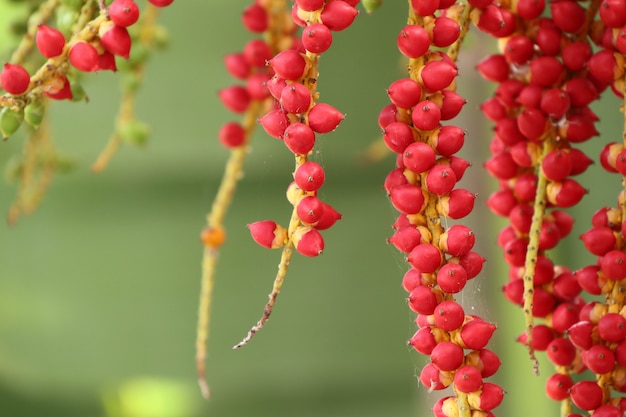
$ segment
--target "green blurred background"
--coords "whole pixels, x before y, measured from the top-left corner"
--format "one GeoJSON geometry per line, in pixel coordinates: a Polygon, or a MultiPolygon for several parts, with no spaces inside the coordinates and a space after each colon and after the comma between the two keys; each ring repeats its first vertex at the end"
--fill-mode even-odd
{"type": "MultiPolygon", "coordinates": [[[[56,147],[80,163],[73,173],[57,177],[38,211],[11,228],[2,222],[0,236],[0,417],[99,417],[426,416],[436,397],[418,386],[416,376],[425,360],[405,346],[415,329],[400,282],[407,267],[401,255],[386,242],[396,215],[380,186],[394,162],[391,156],[376,164],[358,164],[359,154],[378,137],[377,113],[386,102],[385,87],[404,73],[395,45],[396,34],[405,22],[406,2],[388,2],[373,17],[362,13],[352,28],[336,35],[333,48],[322,57],[319,87],[321,98],[348,114],[338,131],[321,137],[315,159],[324,165],[328,179],[320,195],[342,213],[345,218],[325,234],[326,252],[317,259],[294,258],[272,319],[250,345],[238,351],[231,350],[260,316],[279,261],[279,252],[259,248],[249,237],[245,224],[267,218],[286,224],[291,210],[283,195],[293,167],[292,157],[281,143],[258,132],[226,225],[229,234],[218,267],[207,370],[214,397],[209,403],[202,400],[196,386],[194,348],[201,255],[200,235],[228,154],[217,142],[216,133],[223,121],[237,118],[222,108],[215,91],[233,82],[222,67],[222,55],[240,50],[250,36],[240,28],[240,13],[249,0],[179,0],[163,11],[161,20],[171,33],[171,48],[152,57],[137,107],[139,117],[152,125],[153,133],[146,149],[124,147],[103,174],[93,175],[88,168],[111,133],[118,97],[115,74],[97,73],[85,81],[90,103],[55,103],[51,110],[56,147]]],[[[474,34],[461,61],[460,92],[471,100],[457,123],[470,131],[463,155],[475,163],[461,184],[479,194],[478,208],[468,219],[479,237],[477,249],[489,259],[484,271],[459,298],[470,312],[497,323],[500,328],[490,346],[501,354],[503,365],[497,381],[508,391],[498,416],[554,415],[558,407],[543,398],[543,380],[551,373],[542,354],[542,376],[534,377],[524,348],[512,342],[524,325],[519,310],[504,303],[498,289],[508,278],[494,239],[503,222],[486,213],[484,203],[494,185],[481,170],[490,137],[489,126],[479,118],[478,106],[492,88],[479,80],[472,67],[489,49],[474,34]]],[[[596,166],[583,181],[592,193],[578,210],[575,237],[589,226],[589,211],[615,201],[620,179],[603,177],[596,166]]],[[[609,122],[601,127],[605,136],[592,144],[620,139],[620,117],[614,100],[608,99],[599,113],[609,122]]],[[[576,268],[592,261],[574,238],[556,255],[576,268]]],[[[21,135],[1,144],[0,163],[21,151],[21,135]]],[[[5,182],[0,187],[0,206],[6,214],[17,188],[5,182]]]]}

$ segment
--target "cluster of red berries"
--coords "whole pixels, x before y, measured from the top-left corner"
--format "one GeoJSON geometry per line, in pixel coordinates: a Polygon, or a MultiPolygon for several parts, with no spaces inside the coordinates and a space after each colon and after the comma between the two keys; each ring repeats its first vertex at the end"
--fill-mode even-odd
{"type": "Polygon", "coordinates": [[[406,255],[411,268],[403,277],[403,286],[409,294],[408,305],[418,315],[416,321],[419,329],[408,343],[421,353],[430,357],[430,361],[420,372],[420,382],[430,390],[441,390],[452,386],[455,395],[445,396],[434,405],[433,412],[436,417],[467,415],[486,417],[493,416],[492,410],[502,402],[504,392],[500,386],[484,380],[496,373],[500,365],[499,357],[486,347],[495,329],[494,325],[477,316],[466,314],[463,308],[454,298],[482,269],[484,259],[472,250],[475,240],[474,231],[459,223],[444,228],[441,219],[462,219],[472,211],[476,195],[465,189],[456,187],[470,163],[455,154],[464,146],[466,131],[456,126],[442,124],[458,115],[466,100],[456,93],[455,79],[458,74],[453,47],[447,52],[433,49],[450,47],[463,36],[463,19],[467,20],[467,6],[444,0],[412,1],[409,22],[399,33],[397,43],[400,52],[409,59],[409,77],[394,81],[386,90],[391,103],[380,112],[378,120],[386,146],[397,154],[396,168],[388,174],[384,186],[394,207],[401,213],[394,224],[395,232],[388,241],[406,255]]]}
{"type": "MultiPolygon", "coordinates": [[[[132,40],[127,28],[138,21],[140,10],[134,0],[114,0],[100,17],[93,21],[98,23],[74,35],[67,43],[64,35],[60,30],[43,24],[38,27],[35,38],[36,45],[42,56],[52,61],[53,67],[59,68],[64,60],[68,60],[75,69],[84,72],[91,72],[101,70],[116,70],[115,56],[120,56],[129,59],[132,40]]],[[[0,75],[0,83],[6,92],[13,95],[20,95],[26,93],[31,83],[31,76],[25,68],[18,64],[6,63],[0,75]]],[[[67,76],[61,71],[57,71],[56,75],[43,85],[42,90],[46,96],[58,100],[71,99],[73,95],[67,76]]],[[[174,0],[149,0],[155,7],[165,7],[170,5],[174,0]]]]}
{"type": "MultiPolygon", "coordinates": [[[[624,67],[623,27],[626,22],[626,2],[622,0],[603,0],[599,5],[599,19],[595,19],[593,4],[588,11],[579,2],[572,0],[552,2],[547,14],[545,1],[521,0],[509,8],[502,6],[481,15],[482,30],[501,40],[501,53],[489,56],[477,65],[483,77],[498,84],[494,96],[482,104],[482,111],[495,125],[495,133],[490,146],[492,156],[485,164],[486,171],[499,180],[500,189],[489,197],[488,205],[495,214],[508,218],[510,224],[499,233],[498,240],[510,269],[509,281],[503,287],[504,295],[519,306],[531,305],[528,314],[545,321],[520,336],[519,340],[534,350],[546,352],[557,371],[547,380],[546,391],[549,397],[557,401],[568,401],[598,417],[621,417],[626,410],[622,400],[611,399],[610,390],[626,391],[626,360],[618,348],[626,333],[622,291],[613,291],[626,276],[626,255],[623,251],[622,215],[619,210],[606,208],[597,212],[593,219],[594,228],[580,236],[588,250],[599,257],[598,264],[573,272],[566,267],[554,265],[545,252],[556,247],[572,230],[573,218],[563,210],[578,203],[587,192],[573,177],[584,172],[593,160],[572,145],[588,140],[598,134],[594,123],[599,119],[588,106],[609,88],[621,98],[623,93],[624,67]],[[592,295],[605,294],[607,303],[587,302],[580,296],[583,290],[592,295]],[[571,376],[587,369],[596,374],[596,380],[574,381],[571,376]],[[526,278],[533,281],[529,292],[525,287],[526,278]],[[525,297],[532,297],[532,303],[525,303],[525,297]]],[[[625,154],[622,144],[611,143],[603,148],[599,159],[607,171],[626,173],[622,165],[625,154]]]]}
{"type": "Polygon", "coordinates": [[[336,129],[345,116],[331,105],[319,102],[316,89],[318,74],[318,59],[331,46],[334,32],[343,30],[350,26],[358,13],[355,7],[358,1],[296,0],[292,8],[291,17],[296,26],[302,27],[301,35],[292,47],[265,59],[271,73],[266,73],[262,85],[264,93],[273,99],[273,108],[258,120],[268,135],[282,141],[296,157],[294,180],[287,189],[287,198],[294,207],[294,215],[287,229],[270,220],[256,222],[249,225],[250,232],[257,243],[263,246],[273,248],[281,247],[291,240],[298,253],[307,256],[316,256],[322,253],[325,244],[320,231],[331,227],[341,216],[334,208],[317,197],[317,193],[324,181],[324,171],[321,165],[307,159],[315,144],[317,134],[327,133],[336,129]]]}

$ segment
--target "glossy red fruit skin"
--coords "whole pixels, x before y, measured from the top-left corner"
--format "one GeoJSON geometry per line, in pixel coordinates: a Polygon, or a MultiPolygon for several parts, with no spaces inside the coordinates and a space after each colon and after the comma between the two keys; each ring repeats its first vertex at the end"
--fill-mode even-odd
{"type": "Polygon", "coordinates": [[[557,401],[561,401],[567,399],[569,396],[569,391],[574,383],[570,376],[566,374],[556,373],[550,376],[546,382],[546,393],[552,400],[557,401]]]}
{"type": "Polygon", "coordinates": [[[452,342],[444,341],[434,346],[430,354],[432,363],[439,369],[443,371],[454,371],[462,365],[464,358],[463,348],[452,342]]]}
{"type": "Polygon", "coordinates": [[[424,55],[429,50],[431,41],[427,32],[424,28],[418,25],[408,25],[399,32],[397,39],[397,44],[398,48],[402,54],[409,58],[418,58],[424,55]]]}
{"type": "Polygon", "coordinates": [[[285,112],[279,109],[269,112],[257,120],[263,127],[267,134],[277,139],[281,139],[286,129],[289,124],[289,120],[285,112]]]}
{"type": "Polygon", "coordinates": [[[296,207],[296,212],[298,216],[302,222],[308,225],[315,225],[319,221],[321,217],[323,212],[323,208],[321,200],[314,196],[304,196],[298,203],[296,207]]]}
{"type": "Polygon", "coordinates": [[[323,238],[320,232],[316,229],[309,229],[300,236],[297,240],[294,237],[294,243],[297,251],[301,254],[308,257],[315,257],[321,255],[325,246],[323,238]]]}
{"type": "Polygon", "coordinates": [[[8,93],[14,95],[18,95],[23,94],[27,90],[30,83],[30,76],[27,70],[21,66],[16,64],[5,63],[2,72],[0,72],[0,83],[3,89],[8,93]]]}
{"type": "Polygon", "coordinates": [[[572,386],[570,390],[570,396],[575,405],[584,410],[592,410],[598,408],[601,404],[603,395],[602,390],[595,381],[579,381],[572,386]]]}
{"type": "Polygon", "coordinates": [[[157,7],[166,7],[172,4],[174,0],[148,0],[151,4],[157,7]]]}
{"type": "Polygon", "coordinates": [[[303,190],[309,192],[316,191],[323,185],[325,178],[325,173],[321,165],[316,162],[308,161],[299,166],[295,173],[294,178],[297,185],[303,190]]]}
{"type": "Polygon", "coordinates": [[[330,30],[326,25],[319,23],[315,23],[307,26],[303,31],[301,39],[303,45],[307,51],[317,54],[320,54],[328,50],[332,44],[332,34],[330,30]]]}
{"type": "Polygon", "coordinates": [[[416,105],[421,100],[422,92],[421,86],[415,81],[409,78],[403,78],[393,82],[387,89],[387,93],[392,103],[399,108],[409,109],[416,105]]]}
{"type": "Polygon", "coordinates": [[[72,45],[69,54],[70,63],[79,70],[85,72],[90,72],[98,70],[98,53],[94,46],[88,43],[80,41],[72,45]]]}
{"type": "Polygon", "coordinates": [[[405,184],[407,185],[402,185],[392,188],[389,194],[389,197],[393,206],[399,211],[406,214],[414,214],[418,213],[423,209],[424,203],[424,196],[420,187],[412,184],[405,184]]]}
{"type": "Polygon", "coordinates": [[[302,123],[297,122],[289,125],[284,131],[282,135],[283,140],[288,149],[295,154],[305,155],[312,151],[315,144],[316,138],[314,131],[307,125],[302,123]]]}
{"type": "Polygon", "coordinates": [[[585,22],[585,10],[578,2],[571,0],[563,0],[565,1],[551,2],[551,9],[553,21],[558,28],[567,33],[576,33],[580,31],[585,22]]]}
{"type": "Polygon", "coordinates": [[[274,221],[268,220],[260,221],[248,224],[248,228],[254,240],[260,245],[266,248],[272,248],[274,243],[275,235],[275,230],[279,227],[274,221]]]}
{"type": "Polygon", "coordinates": [[[421,142],[411,142],[402,152],[403,163],[405,167],[415,173],[422,173],[427,171],[432,168],[436,161],[436,155],[433,149],[425,143],[421,142]]]}
{"type": "Polygon", "coordinates": [[[432,37],[432,44],[438,47],[445,47],[449,46],[459,38],[460,34],[460,26],[455,20],[445,16],[440,16],[435,19],[432,37]]]}
{"type": "Polygon", "coordinates": [[[240,124],[236,122],[230,122],[223,125],[220,129],[218,134],[218,138],[222,145],[228,148],[235,148],[240,146],[245,143],[246,136],[244,128],[240,124]]]}
{"type": "Polygon", "coordinates": [[[270,60],[269,63],[279,77],[288,80],[297,80],[303,77],[306,66],[306,60],[297,50],[286,50],[279,53],[270,60]]]}
{"type": "Polygon", "coordinates": [[[242,113],[246,111],[250,103],[251,99],[250,95],[247,90],[247,89],[242,86],[238,85],[234,85],[232,86],[226,87],[219,90],[218,94],[224,106],[231,111],[235,113],[242,113]]]}
{"type": "Polygon", "coordinates": [[[429,61],[422,69],[420,75],[422,83],[427,91],[431,93],[447,88],[458,74],[457,67],[445,61],[429,61]]]}
{"type": "Polygon", "coordinates": [[[128,59],[129,59],[132,42],[129,32],[125,27],[117,25],[113,25],[110,28],[100,31],[100,39],[103,46],[110,52],[115,55],[128,59]]]}
{"type": "Polygon", "coordinates": [[[305,11],[314,11],[319,9],[323,7],[325,2],[325,0],[296,0],[296,5],[301,9],[305,11]]]}
{"type": "Polygon", "coordinates": [[[98,59],[98,70],[109,70],[114,72],[117,71],[117,67],[114,55],[108,51],[105,50],[103,53],[99,54],[98,59]]]}
{"type": "Polygon", "coordinates": [[[262,33],[268,28],[269,22],[268,16],[267,12],[265,8],[258,4],[251,4],[245,8],[242,14],[242,20],[243,24],[250,32],[257,33],[262,33]]]}
{"type": "Polygon", "coordinates": [[[61,54],[65,45],[65,39],[63,34],[58,30],[45,25],[39,25],[37,31],[35,38],[36,44],[39,51],[45,58],[52,58],[61,54]]]}
{"type": "Polygon", "coordinates": [[[436,271],[440,267],[443,260],[442,254],[436,246],[425,243],[416,246],[409,254],[406,260],[417,270],[424,273],[431,273],[436,271]]]}
{"type": "Polygon", "coordinates": [[[288,112],[288,113],[297,114],[303,113],[309,109],[312,100],[310,92],[303,84],[297,83],[292,83],[287,85],[282,89],[280,97],[280,102],[284,110],[288,112]]]}
{"type": "Polygon", "coordinates": [[[308,122],[310,127],[317,133],[329,133],[336,129],[341,122],[345,117],[345,115],[331,105],[324,103],[317,103],[309,110],[308,117],[308,122]]]}
{"type": "Polygon", "coordinates": [[[466,393],[477,391],[483,385],[482,377],[479,370],[472,366],[464,366],[459,368],[455,374],[454,381],[455,387],[458,391],[466,393]]]}
{"type": "MultiPolygon", "coordinates": [[[[406,149],[415,142],[415,135],[411,127],[404,123],[400,122],[391,122],[383,130],[383,139],[387,147],[393,152],[404,155],[406,149]]],[[[415,165],[416,170],[421,165],[425,165],[424,161],[408,161],[415,165]]],[[[418,145],[417,151],[422,150],[426,157],[427,156],[425,148],[423,150],[421,145],[418,145]]]]}
{"type": "Polygon", "coordinates": [[[451,293],[451,294],[460,292],[464,287],[468,278],[466,270],[464,269],[462,265],[453,263],[446,263],[441,267],[437,273],[437,283],[442,290],[447,293],[451,293]]]}
{"type": "Polygon", "coordinates": [[[496,326],[481,319],[475,319],[464,324],[461,329],[460,338],[464,348],[474,350],[479,350],[485,348],[496,328],[496,326]]]}
{"type": "Polygon", "coordinates": [[[410,293],[408,299],[408,304],[410,309],[419,314],[432,315],[439,301],[437,296],[430,287],[421,285],[414,288],[410,293]]]}
{"type": "Polygon", "coordinates": [[[320,16],[322,23],[328,27],[331,31],[342,31],[352,24],[358,13],[354,6],[351,5],[344,1],[333,1],[326,4],[320,16]]]}
{"type": "Polygon", "coordinates": [[[599,262],[601,270],[608,279],[613,280],[620,280],[626,277],[626,254],[620,250],[611,250],[602,257],[599,262]]]}
{"type": "Polygon", "coordinates": [[[441,117],[441,110],[435,103],[429,100],[425,100],[420,102],[415,106],[412,114],[411,114],[413,125],[418,129],[427,131],[429,130],[433,130],[440,125],[441,117]]]}
{"type": "Polygon", "coordinates": [[[323,210],[322,216],[320,218],[315,227],[316,230],[325,230],[333,226],[336,222],[342,218],[342,215],[338,212],[330,205],[326,203],[322,202],[323,210]]]}
{"type": "Polygon", "coordinates": [[[132,25],[137,22],[140,14],[139,8],[134,0],[114,0],[108,8],[109,16],[116,25],[127,27],[132,25]]]}
{"type": "Polygon", "coordinates": [[[53,90],[47,89],[49,90],[44,90],[44,94],[48,97],[57,100],[64,100],[66,99],[71,100],[73,97],[70,84],[65,75],[60,76],[58,81],[61,86],[53,90]]]}

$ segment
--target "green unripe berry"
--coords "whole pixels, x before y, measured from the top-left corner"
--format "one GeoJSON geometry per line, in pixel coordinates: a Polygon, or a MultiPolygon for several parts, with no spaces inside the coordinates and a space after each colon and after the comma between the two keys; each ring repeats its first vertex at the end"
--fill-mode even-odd
{"type": "Polygon", "coordinates": [[[145,123],[134,119],[129,121],[122,124],[118,129],[118,133],[121,139],[126,142],[132,144],[136,146],[145,146],[150,133],[150,127],[145,123]]]}
{"type": "Polygon", "coordinates": [[[0,132],[2,135],[3,140],[7,140],[11,136],[18,130],[22,123],[24,119],[24,110],[22,109],[16,111],[6,107],[0,111],[0,132]]]}
{"type": "Polygon", "coordinates": [[[384,0],[362,0],[361,2],[365,10],[368,14],[370,14],[377,10],[382,5],[383,1],[384,0]]]}
{"type": "Polygon", "coordinates": [[[27,105],[24,109],[24,120],[35,129],[38,129],[42,121],[45,114],[45,107],[41,101],[34,101],[27,105]]]}

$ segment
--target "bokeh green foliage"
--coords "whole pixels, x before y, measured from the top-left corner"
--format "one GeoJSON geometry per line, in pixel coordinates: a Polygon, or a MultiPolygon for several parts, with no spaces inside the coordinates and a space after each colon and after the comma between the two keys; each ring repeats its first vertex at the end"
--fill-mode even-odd
{"type": "MultiPolygon", "coordinates": [[[[250,2],[242,0],[180,0],[162,12],[162,22],[170,31],[172,48],[151,58],[136,113],[151,125],[152,134],[145,149],[123,148],[103,174],[93,175],[88,168],[111,132],[119,98],[116,74],[98,73],[84,79],[90,103],[56,103],[50,108],[56,147],[78,160],[78,168],[71,174],[57,176],[39,211],[12,227],[0,225],[0,415],[19,417],[47,416],[141,417],[350,416],[426,416],[434,399],[417,386],[416,376],[425,360],[404,345],[415,329],[400,282],[407,267],[402,256],[386,243],[395,215],[380,185],[393,163],[393,156],[372,165],[359,164],[359,154],[379,135],[375,117],[386,102],[385,86],[404,73],[394,40],[405,19],[405,2],[388,2],[371,17],[362,12],[354,26],[336,36],[333,48],[322,57],[319,89],[322,99],[348,114],[338,131],[320,138],[314,158],[325,166],[328,180],[320,195],[342,213],[345,218],[325,234],[327,251],[319,259],[294,258],[272,319],[250,345],[238,351],[231,350],[261,314],[280,254],[260,248],[249,238],[245,224],[267,218],[286,224],[291,209],[283,195],[293,168],[292,156],[280,142],[256,133],[246,172],[226,222],[228,237],[218,265],[207,373],[215,398],[205,404],[195,386],[194,343],[201,254],[199,237],[228,153],[217,144],[216,133],[222,122],[237,118],[222,109],[215,91],[233,81],[223,68],[221,56],[239,50],[251,36],[240,28],[239,12],[250,2]]],[[[557,407],[543,398],[543,381],[550,371],[543,356],[542,377],[534,377],[524,349],[512,341],[524,324],[520,312],[502,301],[499,291],[507,276],[494,243],[499,226],[485,210],[484,202],[493,184],[481,170],[490,138],[487,124],[479,121],[477,106],[492,88],[479,81],[472,68],[476,59],[488,52],[484,43],[473,38],[462,60],[461,91],[470,101],[459,124],[470,131],[466,155],[475,164],[462,185],[480,194],[476,212],[469,218],[478,235],[478,248],[489,260],[485,271],[460,298],[466,307],[500,326],[493,344],[503,360],[500,382],[509,393],[498,415],[549,415],[557,407]]],[[[614,202],[620,182],[614,179],[610,190],[592,187],[593,200],[579,210],[576,234],[588,228],[590,206],[614,202]]],[[[1,145],[0,160],[3,164],[22,147],[24,131],[1,145]]],[[[560,256],[576,262],[586,262],[580,242],[573,241],[560,256]]],[[[0,189],[0,205],[6,214],[16,188],[4,183],[0,189]]],[[[615,123],[601,128],[609,134],[620,127],[616,104],[610,101],[602,114],[615,114],[615,123]]],[[[8,18],[6,0],[0,2],[0,19],[8,18]]],[[[586,177],[587,186],[603,180],[595,174],[586,177]]]]}

